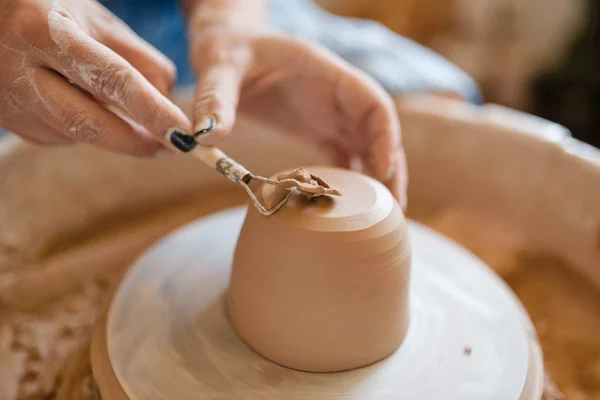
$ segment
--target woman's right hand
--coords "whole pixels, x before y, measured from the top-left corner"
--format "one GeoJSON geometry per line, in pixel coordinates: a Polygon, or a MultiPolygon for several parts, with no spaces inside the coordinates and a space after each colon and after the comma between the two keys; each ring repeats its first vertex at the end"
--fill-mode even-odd
{"type": "Polygon", "coordinates": [[[39,144],[65,144],[75,142],[83,142],[116,152],[138,156],[148,156],[163,148],[161,142],[169,130],[191,131],[191,123],[181,110],[167,98],[175,79],[175,68],[171,61],[139,37],[126,25],[95,0],[0,0],[0,72],[0,126],[17,134],[29,141],[39,144]]]}

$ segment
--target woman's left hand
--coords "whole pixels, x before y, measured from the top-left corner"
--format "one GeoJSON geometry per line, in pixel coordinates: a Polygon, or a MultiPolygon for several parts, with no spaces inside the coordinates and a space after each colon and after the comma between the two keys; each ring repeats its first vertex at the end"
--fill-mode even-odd
{"type": "Polygon", "coordinates": [[[273,127],[312,143],[318,149],[327,153],[338,166],[351,167],[359,159],[362,170],[385,184],[405,207],[407,178],[405,157],[401,142],[400,127],[393,99],[373,79],[320,46],[258,28],[221,21],[207,24],[191,35],[191,60],[198,79],[193,116],[197,141],[205,145],[214,145],[228,135],[233,126],[237,110],[273,127]],[[211,123],[214,129],[206,132],[211,123]]]}

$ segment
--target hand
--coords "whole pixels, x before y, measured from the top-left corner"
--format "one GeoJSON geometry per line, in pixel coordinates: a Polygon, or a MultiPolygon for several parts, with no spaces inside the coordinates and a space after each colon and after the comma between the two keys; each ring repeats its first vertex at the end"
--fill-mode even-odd
{"type": "Polygon", "coordinates": [[[186,116],[167,98],[175,79],[175,68],[168,59],[140,38],[125,24],[94,0],[0,0],[0,58],[3,62],[0,77],[0,125],[30,141],[40,144],[61,144],[79,141],[121,153],[142,156],[151,155],[163,147],[159,142],[169,129],[189,130],[191,126],[186,116]]]}
{"type": "Polygon", "coordinates": [[[393,100],[373,79],[319,46],[254,28],[237,27],[230,23],[213,23],[192,35],[192,64],[198,76],[198,84],[195,96],[194,118],[196,137],[201,144],[210,145],[217,143],[229,133],[234,123],[237,110],[287,133],[308,141],[327,154],[340,166],[351,167],[359,159],[363,170],[386,184],[397,198],[405,205],[407,180],[405,156],[401,145],[399,124],[393,100]],[[212,120],[216,122],[212,131],[206,132],[212,120]]]}

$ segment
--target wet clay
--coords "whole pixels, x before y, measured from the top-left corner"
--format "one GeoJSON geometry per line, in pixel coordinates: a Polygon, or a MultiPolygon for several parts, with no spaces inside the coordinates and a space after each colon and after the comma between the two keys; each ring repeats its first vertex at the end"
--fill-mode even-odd
{"type": "Polygon", "coordinates": [[[535,326],[543,351],[546,370],[546,400],[600,400],[600,294],[591,282],[577,274],[573,266],[548,252],[537,252],[523,248],[511,241],[512,233],[502,228],[493,217],[480,215],[464,211],[447,211],[423,222],[431,227],[466,246],[495,270],[510,286],[522,302],[535,326]]]}
{"type": "Polygon", "coordinates": [[[216,195],[207,198],[205,191],[152,207],[140,208],[138,212],[117,215],[91,223],[86,230],[70,232],[52,246],[43,260],[12,271],[2,271],[0,278],[0,400],[34,400],[44,398],[59,400],[93,400],[89,362],[89,342],[91,331],[101,307],[110,297],[110,287],[117,283],[126,269],[148,246],[176,227],[198,217],[212,213],[222,208],[243,203],[246,197],[239,190],[216,189],[216,195]]]}
{"type": "MultiPolygon", "coordinates": [[[[228,298],[228,312],[234,327],[243,340],[263,356],[279,364],[296,369],[315,372],[326,372],[346,370],[370,364],[387,356],[399,346],[406,333],[408,318],[408,281],[410,265],[410,252],[405,220],[399,205],[381,183],[355,172],[334,168],[319,167],[306,169],[327,181],[344,195],[333,197],[327,196],[310,199],[294,191],[284,207],[272,216],[266,217],[252,209],[248,211],[235,252],[228,298]]],[[[296,186],[298,177],[306,179],[309,175],[300,169],[277,177],[296,186]]],[[[272,196],[267,186],[261,195],[272,196]]]]}
{"type": "Polygon", "coordinates": [[[272,207],[277,204],[290,192],[294,190],[308,198],[326,195],[335,196],[341,196],[340,192],[334,188],[331,188],[327,182],[322,178],[310,173],[303,168],[297,168],[291,171],[282,173],[278,175],[273,179],[279,183],[275,186],[266,186],[263,190],[263,198],[268,208],[272,207]]]}
{"type": "Polygon", "coordinates": [[[519,268],[506,276],[507,281],[520,298],[534,323],[543,349],[546,367],[564,395],[561,399],[600,399],[600,297],[590,282],[570,272],[571,268],[559,259],[547,255],[524,252],[517,256],[519,268]]]}

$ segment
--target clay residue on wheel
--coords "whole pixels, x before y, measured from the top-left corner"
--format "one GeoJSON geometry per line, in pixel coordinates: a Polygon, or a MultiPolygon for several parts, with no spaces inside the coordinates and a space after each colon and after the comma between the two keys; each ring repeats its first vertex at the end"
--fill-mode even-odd
{"type": "Polygon", "coordinates": [[[562,400],[566,399],[597,400],[600,387],[600,297],[597,289],[590,280],[580,276],[575,266],[571,265],[552,252],[536,252],[502,221],[498,221],[495,217],[479,214],[471,210],[464,211],[448,209],[434,216],[420,221],[466,247],[485,262],[508,283],[524,305],[535,327],[543,350],[546,373],[544,400],[562,400]]]}
{"type": "Polygon", "coordinates": [[[291,191],[295,190],[301,194],[309,198],[326,195],[340,196],[341,194],[338,190],[331,188],[327,182],[318,176],[311,174],[303,168],[297,168],[297,169],[277,175],[275,179],[278,183],[274,189],[270,191],[265,199],[269,208],[277,204],[291,191]]]}

